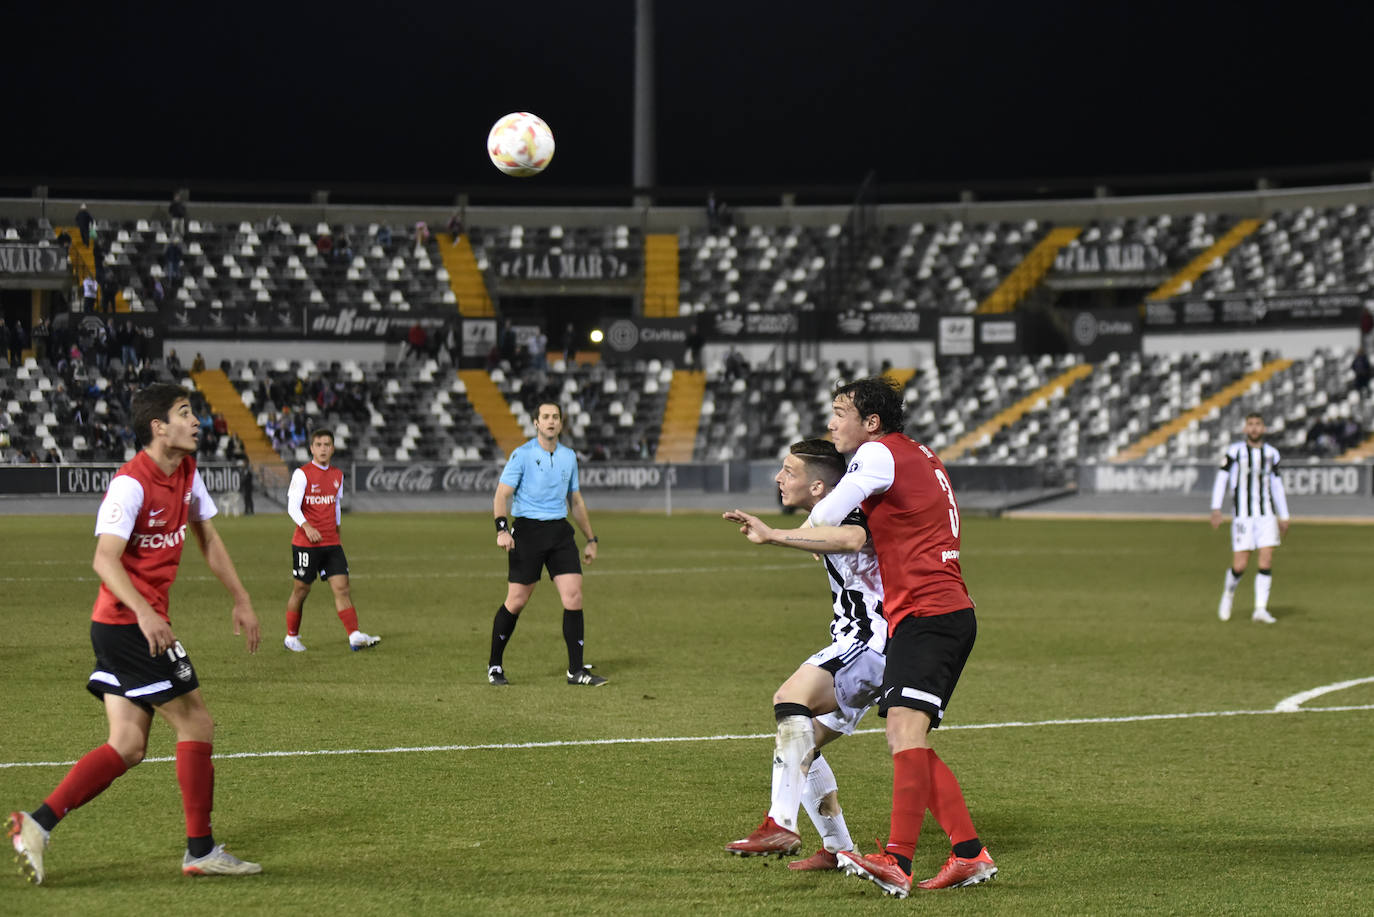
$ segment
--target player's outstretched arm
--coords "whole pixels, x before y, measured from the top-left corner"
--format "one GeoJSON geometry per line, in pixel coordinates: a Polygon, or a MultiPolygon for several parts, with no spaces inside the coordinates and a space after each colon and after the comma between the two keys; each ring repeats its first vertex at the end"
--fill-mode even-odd
{"type": "Polygon", "coordinates": [[[722,514],[726,520],[740,524],[740,530],[751,542],[791,547],[817,554],[830,553],[853,553],[862,549],[868,538],[866,530],[858,525],[820,526],[805,525],[796,529],[776,529],[765,524],[756,517],[737,509],[722,514]]]}
{"type": "Polygon", "coordinates": [[[92,567],[103,583],[123,605],[135,613],[140,629],[148,642],[150,656],[156,656],[172,647],[176,640],[170,624],[158,614],[135,586],[121,560],[128,540],[114,534],[104,533],[99,536],[92,567]]]}
{"type": "Polygon", "coordinates": [[[204,555],[208,566],[230,594],[234,602],[232,611],[233,631],[235,635],[244,634],[247,649],[251,653],[256,653],[260,642],[260,624],[251,604],[251,599],[241,582],[225,545],[211,522],[205,520],[188,524],[204,555]]]}

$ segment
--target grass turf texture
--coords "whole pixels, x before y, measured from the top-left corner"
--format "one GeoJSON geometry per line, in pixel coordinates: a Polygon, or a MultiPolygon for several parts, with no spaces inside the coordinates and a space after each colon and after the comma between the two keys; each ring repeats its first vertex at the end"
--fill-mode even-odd
{"type": "MultiPolygon", "coordinates": [[[[596,513],[603,554],[586,576],[587,656],[612,683],[594,690],[567,687],[558,597],[547,580],[538,588],[507,653],[508,690],[484,683],[492,614],[504,596],[504,564],[485,515],[351,515],[343,531],[362,628],[385,637],[378,649],[349,653],[324,583],[305,605],[303,655],[282,650],[289,525],[279,515],[218,521],[264,626],[263,650],[251,658],[229,631],[228,600],[191,545],[172,596],[173,624],[195,663],[217,724],[216,755],[460,746],[442,750],[217,759],[216,837],[238,855],[264,864],[262,877],[181,879],[183,822],[171,763],[146,761],[54,831],[45,887],[29,888],[12,869],[0,874],[0,912],[32,914],[263,913],[406,914],[853,914],[916,907],[929,914],[1368,913],[1374,896],[1374,854],[1368,801],[1370,710],[942,730],[934,744],[962,780],[976,824],[1003,872],[991,885],[887,900],[873,885],[837,874],[791,874],[779,860],[733,859],[720,848],[759,823],[769,802],[772,691],[827,638],[826,576],[803,553],[749,545],[718,517],[596,513]],[[758,738],[511,748],[474,746],[723,735],[758,738]]],[[[1249,623],[1253,564],[1228,625],[1214,617],[1229,545],[1203,522],[965,520],[963,565],[979,609],[980,639],[949,712],[949,726],[1271,709],[1282,698],[1323,684],[1374,676],[1365,528],[1296,524],[1276,558],[1271,627],[1249,623]]],[[[71,761],[105,739],[102,709],[83,691],[91,660],[86,625],[95,588],[90,518],[0,516],[1,667],[6,698],[0,722],[0,807],[32,808],[67,768],[8,764],[71,761]]],[[[851,832],[865,852],[887,831],[891,765],[881,733],[868,732],[829,746],[851,832]]],[[[936,872],[949,847],[929,817],[915,859],[918,880],[936,872]]],[[[1374,704],[1374,684],[1311,700],[1307,707],[1374,704]]],[[[149,758],[173,754],[171,730],[155,724],[149,758]]],[[[817,840],[803,814],[804,854],[817,840]]]]}

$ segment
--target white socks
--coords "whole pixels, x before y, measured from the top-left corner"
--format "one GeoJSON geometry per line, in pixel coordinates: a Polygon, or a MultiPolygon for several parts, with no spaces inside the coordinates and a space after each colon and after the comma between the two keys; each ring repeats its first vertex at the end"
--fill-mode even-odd
{"type": "Polygon", "coordinates": [[[772,802],[768,815],[779,825],[792,831],[797,830],[797,818],[807,777],[807,769],[814,754],[814,735],[811,717],[794,715],[778,719],[772,782],[772,802]]]}
{"type": "Polygon", "coordinates": [[[855,849],[836,796],[837,782],[827,760],[822,756],[817,756],[808,771],[802,802],[822,839],[824,848],[833,853],[855,849]]]}
{"type": "Polygon", "coordinates": [[[1272,583],[1272,575],[1270,571],[1258,571],[1255,577],[1254,588],[1255,611],[1266,611],[1272,583]]]}

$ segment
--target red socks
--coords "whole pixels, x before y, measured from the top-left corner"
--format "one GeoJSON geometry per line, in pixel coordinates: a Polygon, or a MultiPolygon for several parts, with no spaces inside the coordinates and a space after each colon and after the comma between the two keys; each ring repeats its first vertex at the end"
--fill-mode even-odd
{"type": "Polygon", "coordinates": [[[358,630],[357,614],[355,607],[351,606],[336,613],[345,628],[347,633],[350,634],[358,630]]]}
{"type": "Polygon", "coordinates": [[[186,833],[188,837],[206,837],[212,835],[210,817],[213,804],[214,771],[211,757],[212,743],[183,741],[176,744],[176,777],[181,790],[186,823],[186,833]]]}
{"type": "Polygon", "coordinates": [[[953,773],[932,749],[930,755],[930,775],[931,789],[929,808],[937,821],[949,837],[952,845],[978,838],[959,784],[953,773]]]}
{"type": "Polygon", "coordinates": [[[59,820],[73,810],[88,802],[104,790],[116,779],[129,769],[118,752],[108,744],[103,744],[85,755],[73,766],[58,786],[44,802],[59,820]]]}
{"type": "Polygon", "coordinates": [[[286,631],[288,636],[299,636],[302,613],[300,610],[294,611],[287,610],[286,615],[286,631]]]}
{"type": "Polygon", "coordinates": [[[929,748],[915,748],[899,752],[893,756],[894,775],[890,829],[885,852],[911,860],[916,848],[925,812],[931,800],[931,770],[929,759],[935,754],[929,748]]]}

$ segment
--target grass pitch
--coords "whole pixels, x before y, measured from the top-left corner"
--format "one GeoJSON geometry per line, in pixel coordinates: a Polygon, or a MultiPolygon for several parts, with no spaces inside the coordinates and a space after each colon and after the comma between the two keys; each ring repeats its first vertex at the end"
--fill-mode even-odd
{"type": "MultiPolygon", "coordinates": [[[[889,900],[872,885],[837,874],[792,874],[777,860],[729,858],[720,846],[754,828],[769,804],[773,689],[827,638],[826,576],[803,553],[751,546],[714,515],[601,514],[592,508],[603,551],[586,576],[587,656],[612,683],[599,690],[567,687],[558,596],[547,581],[538,588],[506,655],[510,689],[484,683],[492,614],[504,596],[504,564],[485,515],[350,515],[343,531],[362,628],[385,638],[375,650],[351,654],[322,583],[306,605],[301,656],[281,649],[290,526],[283,516],[217,520],[264,624],[264,648],[251,658],[229,631],[228,600],[192,546],[172,595],[173,626],[191,654],[218,725],[215,833],[234,853],[265,865],[261,877],[191,880],[179,876],[183,827],[168,728],[155,725],[148,759],[54,831],[43,888],[0,872],[0,912],[32,914],[704,914],[866,914],[909,908],[949,914],[1258,914],[1371,913],[1374,877],[1368,737],[1374,730],[1374,682],[1306,699],[1301,713],[1273,713],[1280,701],[1322,686],[1374,677],[1365,529],[1295,524],[1275,563],[1272,627],[1249,623],[1253,565],[1227,625],[1214,612],[1230,545],[1203,522],[965,520],[963,564],[979,612],[980,638],[935,745],[962,780],[976,824],[1002,871],[990,885],[889,900]]],[[[7,702],[0,710],[0,807],[36,806],[75,759],[105,739],[103,712],[82,687],[91,667],[87,623],[95,589],[90,518],[0,516],[0,670],[7,702]]],[[[851,832],[866,852],[887,831],[891,767],[876,715],[863,733],[828,748],[851,832]]],[[[938,827],[928,818],[916,859],[917,879],[934,873],[948,851],[938,827]]],[[[816,837],[803,816],[806,853],[816,837]]]]}

